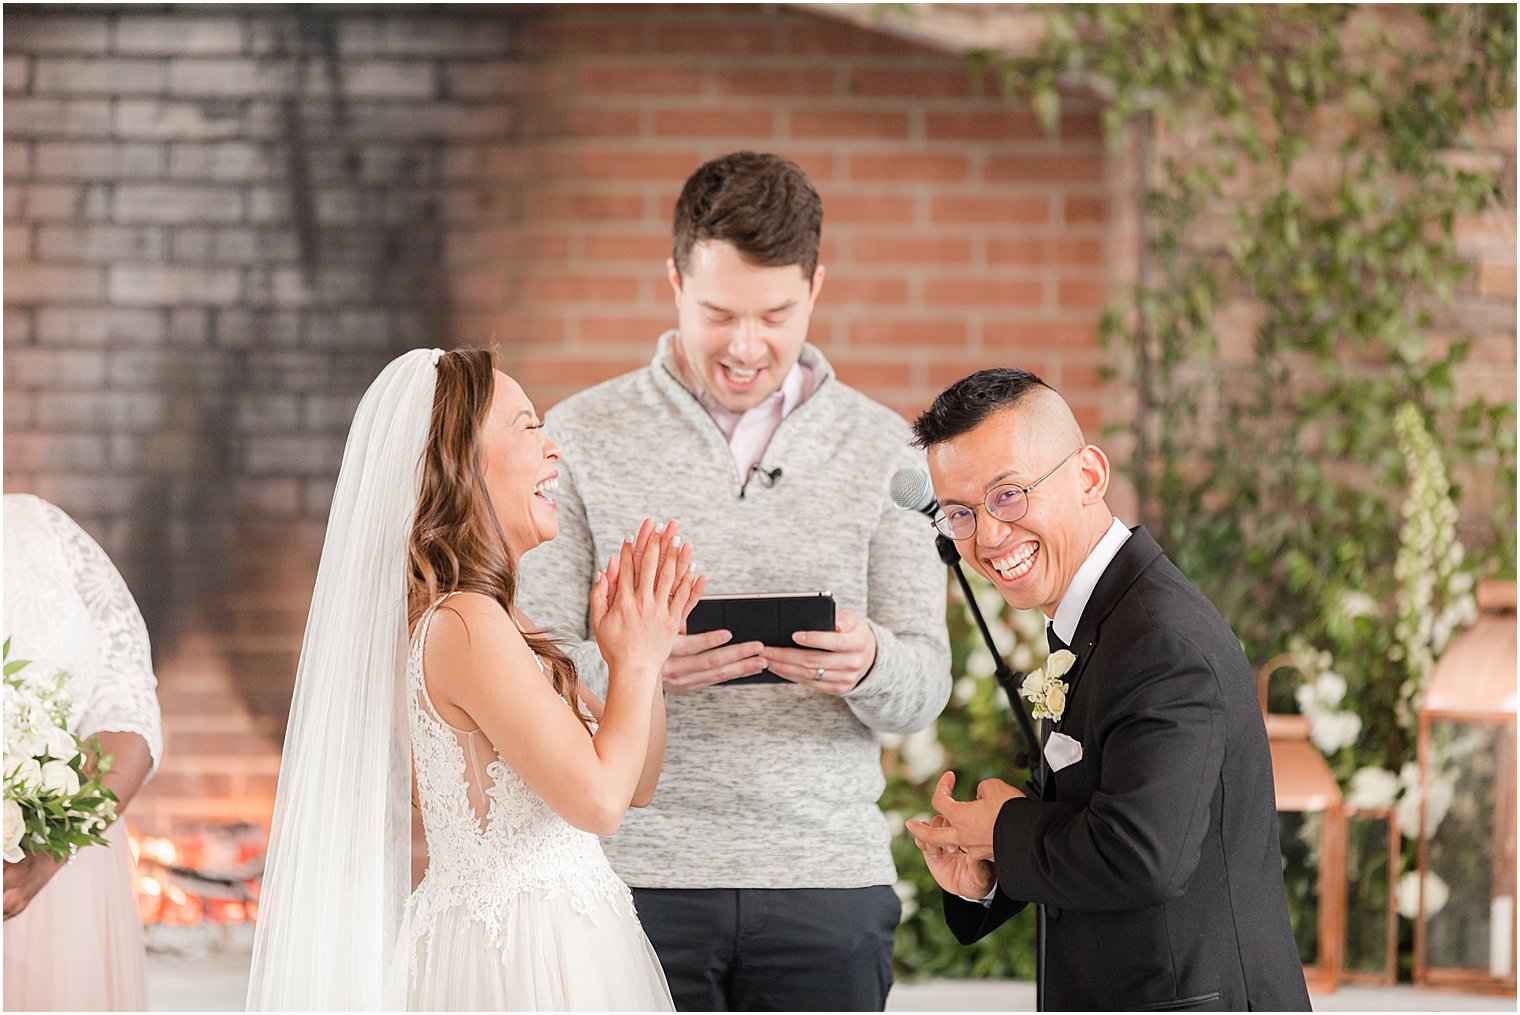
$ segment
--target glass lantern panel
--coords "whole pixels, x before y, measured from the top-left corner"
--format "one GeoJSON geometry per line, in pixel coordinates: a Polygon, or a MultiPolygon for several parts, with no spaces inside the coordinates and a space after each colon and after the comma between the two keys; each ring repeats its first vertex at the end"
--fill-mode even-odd
{"type": "Polygon", "coordinates": [[[1389,817],[1384,813],[1374,815],[1350,815],[1348,820],[1347,871],[1346,947],[1344,966],[1348,972],[1378,976],[1387,974],[1390,968],[1389,939],[1389,911],[1392,904],[1389,885],[1390,841],[1389,817]]]}
{"type": "Polygon", "coordinates": [[[1514,726],[1506,724],[1452,720],[1431,721],[1425,820],[1429,863],[1424,885],[1428,968],[1459,969],[1503,977],[1513,974],[1514,950],[1514,726]]]}
{"type": "Polygon", "coordinates": [[[1291,924],[1301,963],[1312,965],[1318,961],[1319,939],[1319,887],[1322,815],[1318,813],[1288,812],[1278,812],[1284,883],[1291,924]]]}

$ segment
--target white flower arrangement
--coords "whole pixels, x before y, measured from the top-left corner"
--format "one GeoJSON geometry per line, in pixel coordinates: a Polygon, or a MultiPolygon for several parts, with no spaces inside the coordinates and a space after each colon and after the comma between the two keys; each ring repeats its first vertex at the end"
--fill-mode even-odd
{"type": "Polygon", "coordinates": [[[1345,801],[1349,807],[1365,810],[1380,810],[1392,808],[1397,800],[1401,791],[1400,777],[1385,769],[1373,766],[1365,766],[1353,774],[1345,801]]]}
{"type": "MultiPolygon", "coordinates": [[[[1398,883],[1397,890],[1398,912],[1407,919],[1414,919],[1419,911],[1420,874],[1416,871],[1409,871],[1402,876],[1398,883]]],[[[1435,872],[1427,872],[1424,877],[1426,916],[1433,916],[1444,908],[1450,897],[1450,888],[1435,872]]]]}
{"type": "Polygon", "coordinates": [[[1362,729],[1362,719],[1354,711],[1341,707],[1347,692],[1346,680],[1332,670],[1333,659],[1329,652],[1314,650],[1300,639],[1290,641],[1290,651],[1306,679],[1295,689],[1295,698],[1301,713],[1309,719],[1310,739],[1319,750],[1328,755],[1354,744],[1362,729]]]}
{"type": "Polygon", "coordinates": [[[1076,657],[1071,651],[1062,649],[1050,654],[1043,666],[1031,672],[1026,676],[1020,689],[1020,695],[1033,706],[1031,712],[1032,718],[1059,721],[1065,710],[1068,686],[1061,678],[1074,666],[1076,657]]]}
{"type": "MultiPolygon", "coordinates": [[[[49,676],[33,672],[22,674],[29,661],[10,661],[8,638],[0,652],[4,674],[3,853],[6,863],[20,862],[28,852],[46,854],[62,860],[84,845],[104,843],[103,833],[115,817],[116,796],[101,784],[100,777],[110,770],[111,757],[103,757],[91,767],[84,743],[67,729],[70,700],[66,688],[69,674],[60,670],[49,676]]],[[[98,744],[90,742],[89,749],[99,756],[98,744]]]]}

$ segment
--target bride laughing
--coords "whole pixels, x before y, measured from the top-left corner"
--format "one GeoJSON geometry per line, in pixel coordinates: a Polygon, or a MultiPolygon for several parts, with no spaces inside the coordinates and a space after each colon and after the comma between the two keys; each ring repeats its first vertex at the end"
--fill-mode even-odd
{"type": "Polygon", "coordinates": [[[300,662],[281,772],[248,999],[249,1009],[576,1010],[671,1010],[669,990],[625,888],[604,858],[596,835],[614,832],[627,808],[649,803],[665,748],[659,665],[703,587],[675,525],[646,522],[598,575],[587,606],[611,676],[606,703],[581,686],[569,658],[514,607],[517,561],[558,531],[552,494],[559,456],[522,389],[481,350],[416,350],[393,361],[368,390],[355,416],[337,486],[300,662]],[[410,805],[420,810],[430,855],[427,874],[408,896],[410,805]]]}

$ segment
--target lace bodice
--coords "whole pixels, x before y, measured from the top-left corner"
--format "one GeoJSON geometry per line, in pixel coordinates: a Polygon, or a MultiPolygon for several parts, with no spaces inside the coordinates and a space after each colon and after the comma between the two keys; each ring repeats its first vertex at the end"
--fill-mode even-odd
{"type": "Polygon", "coordinates": [[[155,769],[162,752],[161,722],[147,631],[141,615],[123,579],[100,546],[61,509],[30,494],[4,495],[4,628],[11,641],[10,658],[30,660],[32,666],[47,673],[60,668],[70,673],[69,690],[73,702],[69,728],[79,736],[111,731],[138,733],[147,741],[155,769]]]}
{"type": "Polygon", "coordinates": [[[407,669],[410,727],[417,795],[427,841],[429,860],[427,873],[408,903],[413,936],[426,932],[431,916],[449,906],[462,905],[488,928],[493,941],[504,951],[510,946],[503,929],[502,912],[520,892],[533,891],[567,899],[576,910],[592,915],[609,900],[632,913],[631,893],[607,863],[596,835],[571,827],[503,761],[481,731],[461,731],[445,722],[429,698],[423,672],[423,648],[432,616],[445,597],[421,617],[411,640],[407,669]]]}

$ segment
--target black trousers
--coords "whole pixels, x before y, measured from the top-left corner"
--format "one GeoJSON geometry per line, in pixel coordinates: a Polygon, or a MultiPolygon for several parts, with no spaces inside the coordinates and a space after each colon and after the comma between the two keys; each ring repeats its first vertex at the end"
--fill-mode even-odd
{"type": "Polygon", "coordinates": [[[640,920],[661,961],[678,1011],[883,1011],[891,985],[893,941],[901,906],[891,885],[849,889],[632,889],[640,920]]]}

